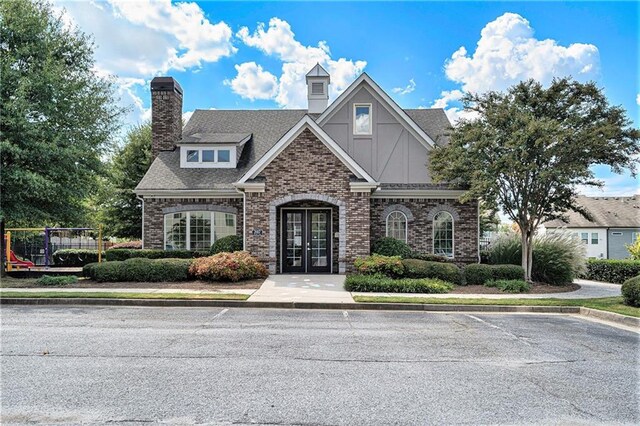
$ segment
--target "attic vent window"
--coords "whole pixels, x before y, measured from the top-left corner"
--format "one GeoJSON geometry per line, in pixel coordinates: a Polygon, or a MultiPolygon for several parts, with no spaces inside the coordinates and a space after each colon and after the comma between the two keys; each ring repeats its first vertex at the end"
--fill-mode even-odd
{"type": "Polygon", "coordinates": [[[354,104],[354,115],[353,119],[354,127],[354,135],[372,135],[371,108],[371,104],[354,104]]]}
{"type": "Polygon", "coordinates": [[[320,95],[324,94],[324,86],[322,82],[313,82],[311,86],[311,94],[314,95],[320,95]]]}

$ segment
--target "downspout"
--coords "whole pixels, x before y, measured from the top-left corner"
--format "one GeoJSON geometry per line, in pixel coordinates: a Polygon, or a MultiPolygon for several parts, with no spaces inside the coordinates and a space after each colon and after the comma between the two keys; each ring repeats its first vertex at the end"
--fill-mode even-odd
{"type": "Polygon", "coordinates": [[[145,229],[144,224],[144,208],[145,204],[144,202],[144,198],[140,197],[141,196],[136,195],[136,199],[140,200],[142,204],[142,233],[141,237],[142,243],[142,249],[144,249],[144,233],[145,229]]]}
{"type": "Polygon", "coordinates": [[[236,188],[237,192],[242,194],[243,196],[243,250],[247,251],[246,240],[246,193],[243,191],[236,188]]]}

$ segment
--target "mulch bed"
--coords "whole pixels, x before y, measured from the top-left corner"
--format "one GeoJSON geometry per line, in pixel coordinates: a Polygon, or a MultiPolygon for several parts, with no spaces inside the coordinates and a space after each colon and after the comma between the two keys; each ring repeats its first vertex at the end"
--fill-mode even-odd
{"type": "MultiPolygon", "coordinates": [[[[177,289],[200,290],[237,289],[258,289],[264,281],[264,279],[256,279],[236,283],[224,282],[191,281],[181,282],[98,282],[90,280],[80,280],[78,283],[64,286],[64,288],[88,288],[111,289],[177,289]]],[[[16,280],[12,280],[11,287],[30,288],[44,288],[41,286],[35,285],[32,281],[23,283],[26,285],[21,285],[16,280]]]]}
{"type": "MultiPolygon", "coordinates": [[[[572,284],[560,286],[555,286],[539,283],[534,283],[532,286],[531,291],[521,294],[540,294],[559,293],[572,292],[577,290],[581,287],[577,284],[572,284]]],[[[488,287],[481,285],[471,285],[467,286],[457,286],[449,293],[464,294],[511,294],[500,291],[498,288],[492,287],[488,287]]]]}

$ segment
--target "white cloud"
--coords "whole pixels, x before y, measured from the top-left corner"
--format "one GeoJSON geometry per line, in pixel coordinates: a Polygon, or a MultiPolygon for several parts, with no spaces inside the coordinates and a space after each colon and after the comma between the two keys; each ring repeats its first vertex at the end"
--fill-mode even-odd
{"type": "Polygon", "coordinates": [[[95,56],[96,66],[101,72],[117,76],[118,91],[123,105],[133,108],[126,119],[127,123],[137,123],[150,118],[150,110],[146,108],[139,94],[148,90],[148,82],[153,76],[174,70],[183,71],[189,69],[196,70],[206,63],[215,62],[224,57],[233,55],[237,49],[232,45],[233,32],[225,22],[212,23],[196,3],[173,3],[169,0],[146,0],[130,1],[116,0],[79,2],[73,1],[55,0],[54,6],[59,11],[65,10],[62,17],[67,25],[76,25],[84,32],[93,36],[96,44],[95,56]]]}
{"type": "Polygon", "coordinates": [[[253,101],[257,99],[271,99],[276,95],[278,88],[278,82],[276,77],[268,71],[264,71],[262,67],[254,62],[248,62],[235,66],[237,76],[231,80],[225,80],[224,84],[230,86],[234,92],[253,101]]]}
{"type": "MultiPolygon", "coordinates": [[[[520,81],[532,78],[546,85],[555,77],[570,76],[580,80],[592,79],[597,75],[599,68],[599,52],[596,46],[589,44],[575,43],[565,47],[550,39],[541,40],[534,38],[534,31],[527,20],[518,14],[506,13],[485,26],[482,30],[475,52],[469,54],[464,46],[459,48],[445,63],[445,73],[448,78],[461,85],[461,91],[479,93],[491,90],[504,90],[520,81]]],[[[450,104],[443,96],[433,104],[446,105],[450,104]]]]}
{"type": "Polygon", "coordinates": [[[637,106],[638,104],[640,107],[640,93],[638,93],[636,99],[637,106]]]}
{"type": "Polygon", "coordinates": [[[590,196],[625,196],[640,195],[640,186],[638,185],[638,181],[627,172],[619,175],[605,172],[605,176],[598,177],[604,184],[603,188],[599,188],[588,186],[578,186],[578,192],[583,195],[590,196]]]}
{"type": "Polygon", "coordinates": [[[392,92],[397,94],[404,95],[408,94],[414,91],[416,87],[416,83],[415,83],[414,79],[409,79],[409,84],[405,87],[397,87],[392,89],[392,92]]]}
{"type": "Polygon", "coordinates": [[[321,41],[315,46],[306,46],[295,39],[295,35],[287,21],[274,17],[269,22],[268,27],[261,23],[252,34],[247,27],[243,27],[238,31],[237,36],[245,45],[256,48],[269,56],[275,57],[282,62],[281,76],[277,77],[278,87],[271,97],[281,106],[291,108],[305,108],[307,104],[305,75],[316,63],[320,63],[331,74],[331,81],[329,95],[332,101],[364,70],[367,61],[355,61],[344,58],[332,59],[330,49],[326,42],[321,41]]]}

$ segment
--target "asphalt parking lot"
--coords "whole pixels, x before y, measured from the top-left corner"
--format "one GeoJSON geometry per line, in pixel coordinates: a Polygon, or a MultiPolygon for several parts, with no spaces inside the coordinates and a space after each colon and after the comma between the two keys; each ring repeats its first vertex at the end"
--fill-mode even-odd
{"type": "Polygon", "coordinates": [[[1,312],[1,424],[38,423],[78,423],[269,424],[341,425],[370,424],[639,424],[638,334],[574,316],[546,315],[486,314],[198,308],[69,307],[3,306],[1,312]]]}

